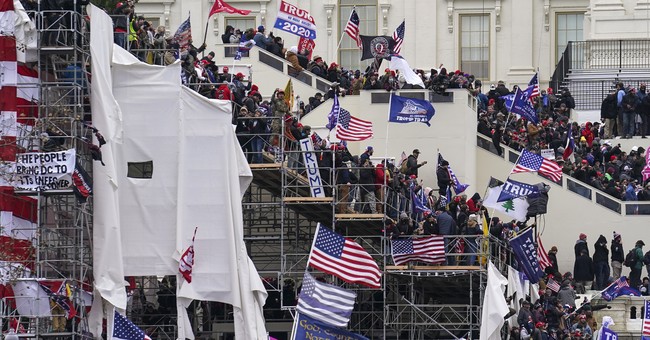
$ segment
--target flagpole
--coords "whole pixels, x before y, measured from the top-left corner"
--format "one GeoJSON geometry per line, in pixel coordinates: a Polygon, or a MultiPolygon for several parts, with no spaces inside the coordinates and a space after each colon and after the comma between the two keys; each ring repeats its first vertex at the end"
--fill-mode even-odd
{"type": "Polygon", "coordinates": [[[384,198],[382,203],[384,206],[384,216],[386,216],[387,207],[386,194],[387,180],[385,174],[386,169],[388,168],[388,164],[387,160],[388,156],[388,137],[389,133],[390,115],[392,99],[393,94],[391,93],[390,97],[389,98],[389,102],[388,119],[386,123],[385,145],[384,166],[384,184],[383,182],[384,187],[380,189],[383,191],[384,195],[382,195],[384,198]]]}
{"type": "MultiPolygon", "coordinates": [[[[337,45],[337,46],[336,50],[338,51],[342,42],[342,40],[346,33],[345,34],[345,29],[342,33],[341,37],[337,45]]],[[[356,6],[354,6],[352,12],[351,10],[350,15],[347,23],[349,23],[350,20],[352,16],[352,13],[356,10],[356,6]]]]}

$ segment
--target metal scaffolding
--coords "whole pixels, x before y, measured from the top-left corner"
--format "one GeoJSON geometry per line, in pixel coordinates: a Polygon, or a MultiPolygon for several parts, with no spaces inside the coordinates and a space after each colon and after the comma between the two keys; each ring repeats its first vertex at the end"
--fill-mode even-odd
{"type": "MultiPolygon", "coordinates": [[[[25,329],[21,337],[73,339],[88,338],[86,312],[90,304],[92,261],[91,255],[92,197],[82,203],[75,195],[71,186],[54,190],[14,191],[4,193],[2,199],[6,200],[21,197],[37,205],[37,215],[34,220],[35,228],[31,242],[34,257],[25,266],[27,270],[13,271],[3,282],[6,288],[21,285],[32,287],[44,287],[36,297],[4,294],[1,301],[0,318],[4,332],[10,326],[14,329],[25,329]],[[32,313],[18,314],[17,304],[28,308],[32,313]],[[48,311],[38,310],[37,306],[43,305],[43,299],[51,307],[48,311]]],[[[38,73],[39,82],[22,82],[20,76],[17,85],[18,91],[34,93],[31,103],[18,111],[37,110],[28,115],[34,120],[25,124],[31,128],[25,130],[16,137],[16,153],[33,152],[50,152],[75,149],[77,165],[90,172],[92,168],[89,142],[93,132],[88,120],[90,116],[86,67],[89,61],[88,36],[83,14],[75,10],[78,2],[74,1],[74,8],[52,10],[39,7],[26,11],[36,28],[36,48],[26,52],[35,54],[35,58],[19,65],[38,73]]],[[[14,264],[7,261],[2,263],[4,272],[14,264]]],[[[2,225],[4,231],[11,225],[2,225]]]]}

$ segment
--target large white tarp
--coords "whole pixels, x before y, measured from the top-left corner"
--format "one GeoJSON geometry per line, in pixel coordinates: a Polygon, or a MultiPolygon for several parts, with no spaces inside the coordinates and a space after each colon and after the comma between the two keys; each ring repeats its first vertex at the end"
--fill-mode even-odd
{"type": "MultiPolygon", "coordinates": [[[[96,162],[94,166],[94,270],[98,293],[117,308],[126,307],[126,298],[123,294],[123,276],[174,275],[178,272],[178,258],[191,241],[193,232],[197,226],[192,283],[179,282],[178,296],[185,303],[191,299],[218,301],[232,304],[235,308],[235,330],[238,339],[259,339],[267,337],[261,310],[267,295],[258,273],[247,255],[243,237],[241,197],[253,177],[231,126],[231,103],[226,101],[210,100],[180,85],[180,63],[164,67],[143,64],[126,51],[112,44],[112,23],[108,16],[93,6],[89,6],[91,18],[91,49],[93,64],[92,99],[93,123],[108,138],[102,150],[105,167],[96,162]],[[128,163],[152,162],[151,178],[127,177],[128,163]]],[[[190,337],[179,320],[179,338],[190,337]]]]}

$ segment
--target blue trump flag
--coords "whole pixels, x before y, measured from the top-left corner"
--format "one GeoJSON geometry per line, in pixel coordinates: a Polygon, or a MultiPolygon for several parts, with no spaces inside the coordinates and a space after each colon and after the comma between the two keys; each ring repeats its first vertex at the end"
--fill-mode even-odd
{"type": "Polygon", "coordinates": [[[525,183],[512,180],[508,178],[502,186],[502,190],[498,197],[497,202],[501,202],[506,201],[520,197],[523,197],[538,193],[540,192],[537,186],[525,183]]]}
{"type": "Polygon", "coordinates": [[[405,123],[420,122],[424,123],[428,126],[430,126],[429,120],[434,116],[435,110],[431,104],[431,103],[425,100],[403,97],[392,94],[390,101],[389,122],[400,123],[405,123]]]}
{"type": "Polygon", "coordinates": [[[607,301],[611,301],[616,298],[620,296],[630,295],[633,296],[640,296],[640,292],[637,289],[630,287],[625,276],[621,276],[620,278],[615,281],[602,292],[602,298],[607,301]]]}
{"type": "Polygon", "coordinates": [[[519,269],[525,274],[531,283],[537,283],[542,276],[542,272],[540,268],[536,248],[533,239],[533,232],[532,228],[528,228],[527,230],[515,237],[509,241],[519,265],[519,269]]]}
{"type": "MultiPolygon", "coordinates": [[[[425,203],[426,201],[421,199],[423,198],[420,195],[416,194],[414,190],[412,188],[411,191],[411,195],[413,203],[413,209],[415,213],[424,213],[426,212],[431,213],[431,209],[428,208],[425,203]]],[[[421,189],[420,191],[422,192],[425,190],[421,189]]]]}
{"type": "Polygon", "coordinates": [[[503,99],[506,107],[509,108],[512,106],[514,99],[514,94],[509,94],[507,95],[498,97],[502,99],[503,99]]]}
{"type": "Polygon", "coordinates": [[[521,91],[518,87],[513,98],[513,102],[510,108],[511,112],[519,115],[536,124],[539,122],[537,114],[535,109],[529,99],[529,93],[525,91],[521,91]]]}
{"type": "Polygon", "coordinates": [[[330,131],[335,128],[338,122],[338,118],[340,111],[340,106],[338,98],[339,97],[335,94],[334,96],[332,108],[329,114],[328,115],[328,122],[326,126],[330,131]]]}
{"type": "Polygon", "coordinates": [[[600,337],[599,336],[598,340],[616,340],[619,338],[618,337],[617,333],[613,331],[608,328],[604,327],[601,328],[600,337]]]}
{"type": "Polygon", "coordinates": [[[340,339],[353,340],[369,340],[369,339],[361,335],[350,332],[346,330],[325,324],[320,322],[300,313],[297,313],[294,323],[292,335],[291,339],[299,340],[308,339],[336,340],[340,339]]]}

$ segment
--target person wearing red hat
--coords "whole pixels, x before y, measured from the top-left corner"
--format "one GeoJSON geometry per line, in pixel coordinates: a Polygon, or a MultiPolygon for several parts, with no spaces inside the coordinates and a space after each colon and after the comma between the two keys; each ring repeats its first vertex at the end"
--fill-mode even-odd
{"type": "Polygon", "coordinates": [[[222,67],[222,72],[219,76],[218,80],[216,81],[219,83],[228,82],[232,82],[233,79],[232,74],[229,73],[229,69],[227,66],[223,66],[225,67],[222,67]]]}
{"type": "Polygon", "coordinates": [[[246,92],[251,90],[252,82],[252,75],[249,75],[249,79],[247,83],[244,83],[244,77],[245,79],[244,73],[238,72],[233,79],[233,84],[235,88],[233,92],[234,97],[236,102],[241,105],[244,98],[246,92]]]}
{"type": "Polygon", "coordinates": [[[576,243],[574,247],[575,258],[577,259],[580,255],[582,250],[586,250],[588,254],[589,252],[587,241],[587,235],[583,233],[580,233],[579,238],[576,242],[576,243]]]}
{"type": "Polygon", "coordinates": [[[571,326],[571,332],[575,334],[575,336],[580,338],[581,339],[585,338],[586,339],[591,339],[592,335],[592,331],[588,324],[586,319],[586,315],[582,314],[580,314],[578,318],[579,321],[571,326]]]}
{"type": "Polygon", "coordinates": [[[114,11],[113,10],[114,20],[114,43],[118,45],[123,48],[126,48],[126,37],[128,33],[129,17],[132,13],[132,5],[133,5],[131,1],[126,1],[122,2],[118,2],[114,11]]]}

